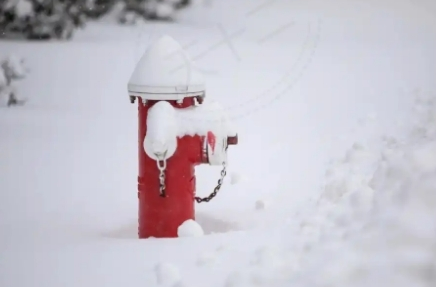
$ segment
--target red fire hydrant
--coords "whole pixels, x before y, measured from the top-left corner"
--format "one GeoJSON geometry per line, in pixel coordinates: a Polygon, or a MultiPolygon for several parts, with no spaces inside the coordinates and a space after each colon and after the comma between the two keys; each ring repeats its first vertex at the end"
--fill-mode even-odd
{"type": "Polygon", "coordinates": [[[139,238],[158,237],[177,237],[179,226],[187,220],[195,218],[194,202],[208,202],[216,193],[217,189],[207,198],[196,197],[196,189],[195,166],[200,164],[223,165],[223,170],[217,186],[218,190],[226,173],[227,151],[228,145],[237,145],[237,135],[232,129],[230,123],[221,107],[216,104],[207,105],[204,101],[205,95],[205,87],[202,75],[193,67],[188,55],[176,41],[168,36],[164,36],[149,47],[137,65],[128,84],[130,99],[133,104],[138,98],[138,148],[139,164],[138,187],[139,211],[139,225],[138,232],[139,238]]]}

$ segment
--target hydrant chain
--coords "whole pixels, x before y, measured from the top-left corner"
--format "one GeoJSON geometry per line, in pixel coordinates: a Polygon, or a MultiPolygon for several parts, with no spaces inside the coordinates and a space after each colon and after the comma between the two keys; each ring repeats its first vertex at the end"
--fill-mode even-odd
{"type": "Polygon", "coordinates": [[[165,191],[166,187],[165,182],[165,171],[167,162],[166,161],[165,157],[164,156],[162,160],[158,160],[156,161],[158,169],[159,169],[159,173],[160,191],[160,196],[162,197],[166,197],[166,193],[165,191]]]}
{"type": "Polygon", "coordinates": [[[220,189],[223,183],[223,181],[227,173],[226,168],[226,163],[224,160],[223,164],[223,168],[221,172],[221,176],[216,187],[215,187],[213,192],[208,196],[204,198],[199,197],[195,197],[195,199],[197,203],[208,202],[214,198],[216,196],[220,189]]]}

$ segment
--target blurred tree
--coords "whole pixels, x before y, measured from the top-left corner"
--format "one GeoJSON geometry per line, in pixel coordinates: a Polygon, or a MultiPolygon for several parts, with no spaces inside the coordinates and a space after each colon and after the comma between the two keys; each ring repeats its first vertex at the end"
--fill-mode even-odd
{"type": "Polygon", "coordinates": [[[49,39],[53,38],[62,39],[71,39],[74,29],[79,27],[83,27],[84,23],[84,14],[82,13],[81,6],[84,0],[7,0],[0,3],[0,37],[14,38],[41,39],[49,39]]]}
{"type": "Polygon", "coordinates": [[[123,6],[122,10],[119,16],[119,22],[124,24],[126,23],[131,24],[135,23],[138,19],[151,20],[163,20],[170,21],[174,20],[176,10],[186,7],[190,4],[190,0],[122,0],[123,6]]]}
{"type": "Polygon", "coordinates": [[[114,6],[118,1],[119,0],[85,0],[82,9],[88,18],[97,19],[107,14],[114,6]]]}
{"type": "Polygon", "coordinates": [[[86,19],[96,19],[106,15],[113,10],[116,4],[120,4],[122,6],[118,16],[118,21],[124,24],[129,23],[133,23],[140,19],[145,20],[160,20],[173,21],[177,10],[186,7],[190,4],[191,0],[0,0],[0,37],[14,38],[41,39],[69,39],[72,37],[74,30],[84,26],[86,19]]]}

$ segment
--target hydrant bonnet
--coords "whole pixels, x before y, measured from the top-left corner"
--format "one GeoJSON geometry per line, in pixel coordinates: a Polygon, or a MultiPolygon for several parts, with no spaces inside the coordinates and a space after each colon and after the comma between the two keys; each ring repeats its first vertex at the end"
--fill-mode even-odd
{"type": "Polygon", "coordinates": [[[190,97],[203,96],[205,91],[205,84],[203,76],[195,67],[188,55],[183,49],[179,43],[169,36],[163,36],[149,47],[137,65],[132,75],[128,84],[129,95],[141,97],[144,100],[180,100],[186,97],[190,97]]]}

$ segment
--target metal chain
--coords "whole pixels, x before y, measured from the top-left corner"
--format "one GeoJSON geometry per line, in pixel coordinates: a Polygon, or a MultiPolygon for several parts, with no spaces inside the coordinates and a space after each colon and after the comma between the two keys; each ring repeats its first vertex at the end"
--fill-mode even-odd
{"type": "MultiPolygon", "coordinates": [[[[157,166],[159,170],[160,193],[161,198],[162,197],[166,197],[165,173],[167,162],[165,157],[165,153],[163,156],[161,155],[156,154],[159,160],[156,160],[157,166]]],[[[214,198],[216,196],[220,189],[223,183],[225,177],[227,173],[226,168],[226,162],[225,160],[222,164],[223,167],[220,174],[220,179],[219,179],[216,187],[215,187],[213,192],[208,196],[203,198],[199,197],[195,197],[195,199],[197,203],[208,202],[214,198]]],[[[226,150],[227,152],[227,147],[226,150]]]]}
{"type": "Polygon", "coordinates": [[[160,196],[162,197],[166,197],[166,193],[165,176],[165,171],[167,163],[166,159],[167,158],[158,156],[159,159],[162,158],[162,160],[157,160],[156,162],[157,164],[157,168],[159,169],[159,173],[160,191],[160,196]]]}
{"type": "Polygon", "coordinates": [[[213,192],[208,196],[203,198],[199,197],[195,197],[195,199],[197,203],[208,202],[214,198],[216,196],[220,189],[223,183],[223,181],[227,173],[226,168],[226,162],[223,162],[223,168],[221,172],[221,176],[216,187],[215,187],[213,192]]]}

